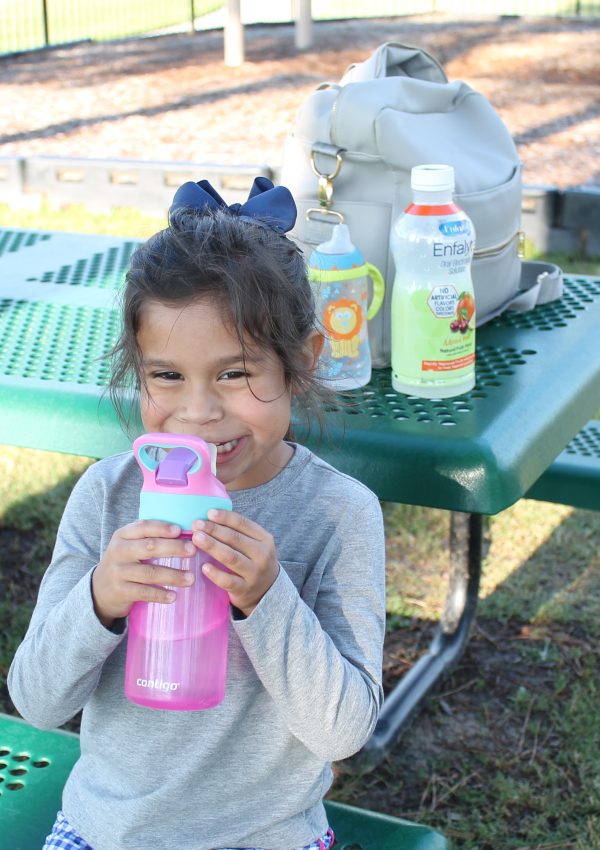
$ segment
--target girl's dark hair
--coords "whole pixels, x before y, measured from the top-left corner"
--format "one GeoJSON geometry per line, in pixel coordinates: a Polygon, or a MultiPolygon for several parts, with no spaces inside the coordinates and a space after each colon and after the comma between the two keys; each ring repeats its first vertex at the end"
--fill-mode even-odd
{"type": "Polygon", "coordinates": [[[207,298],[223,306],[225,320],[230,322],[242,345],[249,338],[258,346],[275,353],[282,364],[287,387],[294,391],[297,404],[319,417],[320,402],[329,394],[316,381],[312,370],[304,367],[306,341],[315,327],[315,305],[304,259],[298,248],[282,234],[268,227],[238,217],[226,210],[199,212],[180,208],[171,215],[169,226],[138,247],[132,256],[123,296],[123,324],[120,337],[110,355],[113,367],[109,391],[122,422],[128,427],[131,419],[132,407],[124,390],[139,389],[143,381],[140,352],[137,340],[142,307],[149,299],[171,305],[180,305],[207,298]]]}

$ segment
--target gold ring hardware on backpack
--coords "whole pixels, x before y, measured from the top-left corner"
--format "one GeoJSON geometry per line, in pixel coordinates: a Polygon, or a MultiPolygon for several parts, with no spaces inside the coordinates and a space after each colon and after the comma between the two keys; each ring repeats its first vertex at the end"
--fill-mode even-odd
{"type": "Polygon", "coordinates": [[[331,205],[331,201],[333,194],[333,181],[340,171],[343,161],[340,152],[336,153],[336,164],[334,170],[330,173],[325,173],[318,170],[315,160],[315,151],[311,149],[310,156],[310,164],[314,173],[318,178],[318,198],[320,206],[327,208],[331,205]]]}

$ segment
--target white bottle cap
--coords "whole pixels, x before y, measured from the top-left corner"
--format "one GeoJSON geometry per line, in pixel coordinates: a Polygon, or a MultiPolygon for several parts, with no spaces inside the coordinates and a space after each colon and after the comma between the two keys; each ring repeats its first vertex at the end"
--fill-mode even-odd
{"type": "Polygon", "coordinates": [[[454,169],[452,166],[441,164],[427,164],[413,167],[411,171],[411,189],[419,191],[453,191],[455,186],[454,169]]]}

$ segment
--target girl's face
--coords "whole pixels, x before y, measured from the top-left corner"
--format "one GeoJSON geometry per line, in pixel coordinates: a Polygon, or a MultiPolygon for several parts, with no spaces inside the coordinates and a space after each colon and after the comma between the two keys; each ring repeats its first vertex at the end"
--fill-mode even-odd
{"type": "Polygon", "coordinates": [[[137,340],[141,353],[143,377],[141,396],[141,416],[146,431],[194,435],[217,445],[217,476],[231,491],[255,487],[273,478],[290,459],[293,449],[283,441],[290,422],[291,392],[285,383],[282,365],[276,356],[246,344],[245,361],[238,338],[224,320],[224,310],[209,299],[178,306],[169,306],[157,301],[147,301],[142,308],[137,340]]]}

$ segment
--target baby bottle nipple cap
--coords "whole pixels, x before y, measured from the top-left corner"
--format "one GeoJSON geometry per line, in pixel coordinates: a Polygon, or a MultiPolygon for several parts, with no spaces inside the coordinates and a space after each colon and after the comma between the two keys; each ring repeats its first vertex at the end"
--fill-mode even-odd
{"type": "Polygon", "coordinates": [[[346,224],[338,224],[333,227],[331,238],[318,246],[316,250],[322,253],[331,254],[347,254],[356,251],[356,247],[351,241],[349,229],[346,224]]]}
{"type": "Polygon", "coordinates": [[[352,243],[348,226],[344,224],[334,225],[330,239],[322,243],[312,252],[309,263],[310,268],[319,272],[341,272],[353,269],[361,269],[360,274],[366,274],[364,257],[358,248],[352,243]]]}

